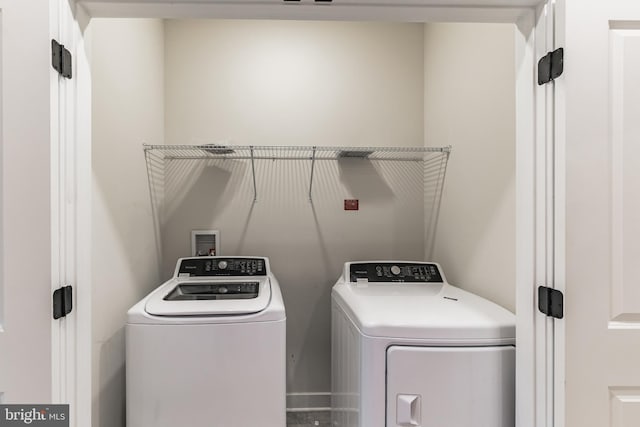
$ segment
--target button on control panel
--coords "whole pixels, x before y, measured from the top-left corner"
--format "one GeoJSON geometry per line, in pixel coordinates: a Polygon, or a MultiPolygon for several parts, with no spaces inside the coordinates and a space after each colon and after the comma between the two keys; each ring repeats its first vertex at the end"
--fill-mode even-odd
{"type": "Polygon", "coordinates": [[[369,282],[406,282],[410,283],[431,282],[442,283],[443,279],[438,269],[437,265],[430,263],[383,263],[373,262],[371,263],[352,263],[350,266],[350,282],[356,282],[359,280],[365,280],[369,282]]]}
{"type": "Polygon", "coordinates": [[[197,257],[193,258],[187,258],[182,260],[178,271],[179,275],[183,275],[187,274],[192,277],[207,276],[264,276],[267,274],[266,269],[266,263],[264,258],[232,258],[210,257],[197,257]]]}

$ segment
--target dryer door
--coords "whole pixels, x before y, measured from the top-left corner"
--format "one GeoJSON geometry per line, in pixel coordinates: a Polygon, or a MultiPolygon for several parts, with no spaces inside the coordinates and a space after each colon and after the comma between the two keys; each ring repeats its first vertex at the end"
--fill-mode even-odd
{"type": "Polygon", "coordinates": [[[392,346],[387,349],[387,427],[402,427],[415,426],[434,427],[438,426],[457,427],[515,427],[515,346],[483,347],[424,347],[392,346]]]}

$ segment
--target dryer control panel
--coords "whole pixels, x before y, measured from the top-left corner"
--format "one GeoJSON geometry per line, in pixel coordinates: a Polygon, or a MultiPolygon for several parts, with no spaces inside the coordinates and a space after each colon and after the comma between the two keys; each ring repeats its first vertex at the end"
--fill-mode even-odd
{"type": "Polygon", "coordinates": [[[364,263],[350,263],[350,282],[356,282],[364,280],[371,282],[407,282],[411,283],[430,282],[442,283],[443,280],[437,265],[430,263],[377,262],[368,262],[364,263]]]}
{"type": "Polygon", "coordinates": [[[267,264],[264,258],[237,258],[215,257],[195,257],[193,258],[185,258],[179,261],[179,266],[177,272],[178,276],[200,277],[221,276],[267,276],[267,264]]]}

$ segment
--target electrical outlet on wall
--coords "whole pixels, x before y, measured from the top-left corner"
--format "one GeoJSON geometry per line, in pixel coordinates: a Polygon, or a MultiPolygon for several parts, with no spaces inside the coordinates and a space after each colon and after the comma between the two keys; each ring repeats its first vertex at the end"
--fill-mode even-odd
{"type": "Polygon", "coordinates": [[[357,199],[345,199],[344,202],[344,210],[347,211],[352,210],[356,211],[359,210],[359,200],[357,199]]]}

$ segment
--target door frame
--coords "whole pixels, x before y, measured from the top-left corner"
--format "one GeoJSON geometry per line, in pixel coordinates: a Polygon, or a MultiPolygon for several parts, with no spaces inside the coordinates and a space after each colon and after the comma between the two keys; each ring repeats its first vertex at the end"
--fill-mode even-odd
{"type": "MultiPolygon", "coordinates": [[[[554,408],[553,385],[562,381],[553,371],[554,343],[554,324],[537,310],[537,284],[549,284],[549,269],[562,269],[556,243],[559,229],[553,225],[560,212],[554,210],[554,188],[564,174],[563,163],[554,155],[553,136],[553,89],[536,86],[536,63],[553,41],[553,0],[525,0],[514,2],[495,0],[454,0],[444,7],[432,0],[424,0],[422,5],[396,5],[390,0],[361,3],[357,0],[344,0],[344,4],[316,5],[312,3],[284,4],[274,0],[229,2],[212,0],[205,4],[153,1],[139,3],[80,0],[78,4],[88,17],[136,17],[242,19],[272,19],[443,22],[514,23],[516,27],[516,272],[517,345],[516,350],[516,426],[521,427],[549,427],[554,425],[554,413],[562,402],[557,400],[554,408]]],[[[84,280],[82,292],[77,292],[78,307],[91,307],[90,272],[85,271],[89,281],[84,280]]],[[[91,338],[85,333],[77,338],[83,345],[75,360],[90,358],[91,338]]],[[[91,239],[78,241],[78,253],[91,253],[91,239]]],[[[78,322],[91,325],[91,312],[85,308],[78,316],[78,322]]],[[[88,225],[92,222],[89,209],[79,213],[78,221],[88,225]]],[[[77,153],[77,165],[86,163],[86,153],[77,153]]],[[[90,105],[90,90],[78,96],[90,105]]],[[[84,369],[77,374],[85,377],[88,371],[84,369]]],[[[91,383],[91,371],[88,378],[82,380],[91,383]]],[[[81,194],[90,194],[90,187],[81,194]]],[[[88,79],[90,89],[90,75],[82,77],[88,79]]],[[[89,185],[91,167],[89,162],[89,185]]]]}
{"type": "Polygon", "coordinates": [[[84,25],[88,20],[83,9],[78,7],[73,0],[49,0],[49,35],[72,53],[72,79],[63,78],[50,65],[50,156],[51,174],[50,181],[51,203],[51,293],[62,286],[72,285],[73,310],[65,317],[51,321],[51,403],[70,403],[69,416],[70,426],[91,426],[92,396],[91,346],[92,338],[91,307],[91,86],[89,63],[85,49],[83,31],[84,25]]]}

